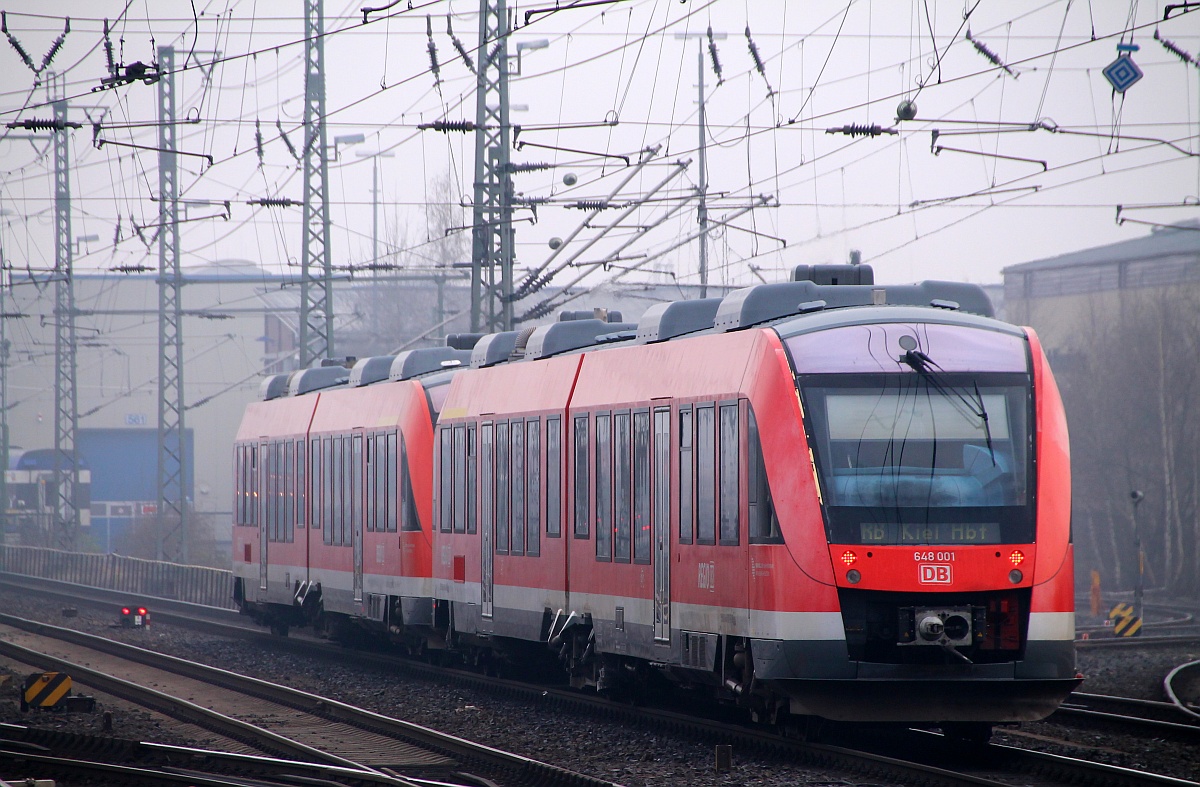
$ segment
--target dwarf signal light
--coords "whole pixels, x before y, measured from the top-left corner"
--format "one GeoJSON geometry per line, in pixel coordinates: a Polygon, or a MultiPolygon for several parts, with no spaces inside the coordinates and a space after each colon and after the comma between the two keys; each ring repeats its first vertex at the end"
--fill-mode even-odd
{"type": "Polygon", "coordinates": [[[1021,550],[1014,550],[1010,556],[1010,560],[1014,566],[1018,566],[1025,560],[1025,556],[1021,550]]]}
{"type": "Polygon", "coordinates": [[[146,616],[147,612],[146,608],[142,607],[141,607],[137,609],[137,614],[141,616],[146,616]]]}
{"type": "Polygon", "coordinates": [[[130,610],[128,607],[124,607],[121,611],[122,615],[128,615],[130,614],[130,610]]]}
{"type": "Polygon", "coordinates": [[[850,565],[854,564],[857,560],[857,555],[853,551],[847,550],[841,556],[843,561],[846,565],[850,565]]]}

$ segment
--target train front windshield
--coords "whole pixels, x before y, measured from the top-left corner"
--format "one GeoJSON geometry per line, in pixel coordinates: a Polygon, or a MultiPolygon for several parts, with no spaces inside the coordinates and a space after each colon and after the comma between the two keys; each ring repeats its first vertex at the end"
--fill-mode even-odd
{"type": "Polygon", "coordinates": [[[1034,525],[1031,474],[1031,388],[1024,337],[962,326],[919,324],[890,324],[836,328],[789,339],[821,487],[829,538],[832,543],[889,545],[1033,543],[1034,525]]]}

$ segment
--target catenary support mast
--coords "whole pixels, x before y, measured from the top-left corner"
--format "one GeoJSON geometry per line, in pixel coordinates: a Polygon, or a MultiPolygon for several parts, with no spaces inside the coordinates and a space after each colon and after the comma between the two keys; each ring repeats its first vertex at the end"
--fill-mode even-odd
{"type": "Polygon", "coordinates": [[[159,294],[157,448],[157,549],[157,558],[187,563],[188,559],[188,523],[185,478],[184,378],[182,340],[182,290],[178,204],[179,195],[175,116],[175,49],[164,45],[157,52],[161,77],[158,83],[159,149],[159,260],[158,283],[159,294]]]}
{"type": "Polygon", "coordinates": [[[70,551],[76,549],[80,518],[76,497],[79,480],[78,455],[76,444],[78,417],[76,381],[76,361],[75,310],[73,284],[73,240],[71,234],[69,167],[69,131],[67,125],[67,101],[59,99],[52,102],[55,129],[53,133],[55,258],[55,424],[53,474],[57,498],[54,505],[54,535],[52,541],[58,548],[70,551]]]}
{"type": "Polygon", "coordinates": [[[514,234],[512,218],[512,181],[510,167],[510,135],[507,46],[509,31],[505,0],[480,0],[479,27],[479,62],[477,70],[474,191],[473,198],[472,249],[471,331],[501,331],[513,328],[513,288],[514,234]]]}
{"type": "Polygon", "coordinates": [[[301,369],[334,354],[332,271],[330,255],[330,218],[328,200],[328,167],[325,113],[325,97],[323,0],[305,0],[305,97],[304,118],[305,140],[302,152],[304,175],[304,198],[302,212],[301,302],[300,307],[298,361],[301,369]]]}

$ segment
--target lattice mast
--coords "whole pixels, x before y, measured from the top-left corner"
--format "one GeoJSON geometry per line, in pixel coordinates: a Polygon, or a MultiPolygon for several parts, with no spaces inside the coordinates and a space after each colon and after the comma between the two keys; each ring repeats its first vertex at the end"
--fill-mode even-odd
{"type": "Polygon", "coordinates": [[[157,558],[188,563],[188,524],[185,480],[184,377],[182,338],[182,288],[178,205],[179,195],[175,116],[175,49],[170,46],[158,47],[157,54],[161,77],[158,82],[159,150],[159,225],[158,235],[159,269],[158,273],[159,293],[157,440],[157,558]]]}
{"type": "Polygon", "coordinates": [[[78,452],[76,445],[78,418],[76,379],[76,353],[75,308],[73,286],[73,242],[71,231],[69,169],[69,130],[67,126],[68,105],[64,99],[52,102],[55,129],[53,133],[55,258],[55,409],[54,428],[55,432],[53,469],[55,492],[53,542],[61,549],[71,551],[75,549],[80,525],[80,513],[77,506],[76,490],[79,486],[78,452]]]}
{"type": "Polygon", "coordinates": [[[510,166],[510,136],[507,47],[509,31],[505,0],[480,0],[479,27],[479,64],[477,70],[474,191],[473,196],[471,317],[471,331],[494,331],[511,330],[513,326],[513,280],[514,240],[512,199],[513,190],[510,166]]]}
{"type": "Polygon", "coordinates": [[[323,0],[305,0],[305,106],[304,111],[305,143],[302,152],[304,175],[304,193],[302,224],[301,294],[298,359],[300,368],[306,368],[315,361],[332,356],[334,352],[332,273],[330,254],[330,217],[327,197],[328,168],[325,114],[325,90],[323,20],[323,0]]]}

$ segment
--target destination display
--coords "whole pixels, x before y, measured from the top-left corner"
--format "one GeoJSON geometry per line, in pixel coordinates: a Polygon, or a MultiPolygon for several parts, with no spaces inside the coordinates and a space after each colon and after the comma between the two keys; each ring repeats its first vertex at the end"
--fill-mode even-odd
{"type": "Polygon", "coordinates": [[[859,524],[861,544],[895,545],[918,544],[994,544],[1001,543],[1001,528],[999,522],[981,523],[966,523],[934,522],[917,524],[905,523],[879,523],[863,522],[859,524]]]}

